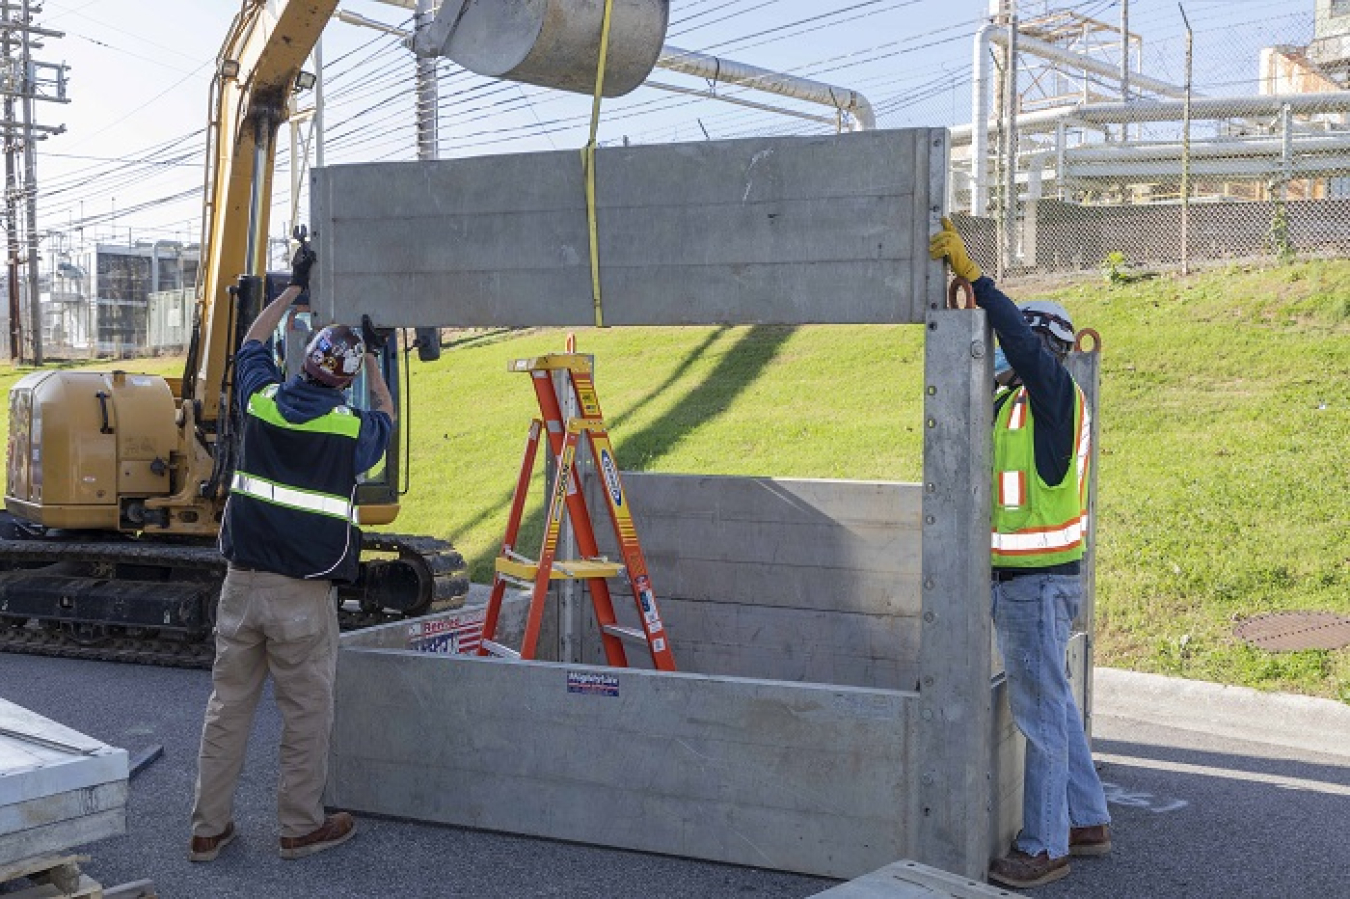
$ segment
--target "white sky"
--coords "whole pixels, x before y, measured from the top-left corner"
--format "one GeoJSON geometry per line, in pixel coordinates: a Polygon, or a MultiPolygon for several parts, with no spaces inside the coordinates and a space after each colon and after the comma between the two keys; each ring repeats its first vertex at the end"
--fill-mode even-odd
{"type": "MultiPolygon", "coordinates": [[[[201,187],[201,132],[206,123],[208,87],[215,56],[241,0],[46,0],[37,24],[66,33],[33,53],[36,60],[69,64],[69,104],[38,103],[39,124],[66,124],[67,132],[39,143],[39,232],[73,232],[44,241],[69,240],[83,219],[82,237],[197,240],[200,196],[161,203],[166,198],[201,187]]],[[[669,44],[861,90],[879,110],[882,127],[963,123],[970,105],[971,35],[988,9],[988,0],[672,0],[669,44]]],[[[329,92],[327,163],[415,158],[411,56],[393,41],[364,28],[333,22],[325,33],[324,46],[329,92]]],[[[584,144],[590,99],[480,80],[443,63],[442,156],[578,148],[584,144]]],[[[1256,54],[1264,44],[1308,42],[1315,0],[1183,0],[1197,40],[1197,89],[1215,95],[1255,92],[1256,54]]],[[[819,133],[825,126],[708,101],[696,101],[643,87],[626,98],[605,102],[600,141],[668,142],[772,133],[819,133]]],[[[1130,29],[1145,36],[1145,73],[1180,83],[1182,20],[1175,0],[1130,0],[1130,29]]],[[[1115,25],[1120,22],[1121,0],[1022,0],[1023,16],[1067,7],[1115,25]]],[[[376,0],[345,0],[344,9],[407,28],[410,12],[376,0]]],[[[289,152],[278,158],[273,232],[285,233],[289,152]]],[[[699,82],[657,70],[658,80],[701,88],[699,82]]]]}

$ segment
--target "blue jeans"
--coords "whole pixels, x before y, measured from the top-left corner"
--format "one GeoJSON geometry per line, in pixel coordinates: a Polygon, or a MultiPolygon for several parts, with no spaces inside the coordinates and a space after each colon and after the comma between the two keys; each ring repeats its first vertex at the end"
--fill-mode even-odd
{"type": "Polygon", "coordinates": [[[1082,602],[1081,580],[1076,576],[1030,574],[992,584],[992,613],[1000,651],[1004,659],[1012,713],[1016,724],[1026,738],[1022,828],[1014,847],[1032,856],[1045,852],[1053,859],[1068,855],[1069,828],[1109,824],[1110,817],[1066,671],[1066,653],[1071,625],[1082,602]]]}

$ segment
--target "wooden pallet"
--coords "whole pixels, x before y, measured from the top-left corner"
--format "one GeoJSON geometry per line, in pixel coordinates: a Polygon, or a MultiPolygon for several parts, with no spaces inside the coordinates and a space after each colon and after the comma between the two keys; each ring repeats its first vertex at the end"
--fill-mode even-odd
{"type": "Polygon", "coordinates": [[[3,864],[0,868],[0,883],[25,878],[33,882],[34,886],[20,891],[5,894],[7,899],[39,899],[43,897],[70,897],[74,899],[103,899],[101,885],[81,873],[79,863],[88,861],[88,855],[45,855],[3,864]]]}
{"type": "Polygon", "coordinates": [[[17,891],[3,893],[4,899],[158,899],[152,881],[143,880],[107,888],[80,871],[79,864],[90,860],[87,855],[47,855],[0,865],[0,885],[26,877],[33,885],[17,891]]]}

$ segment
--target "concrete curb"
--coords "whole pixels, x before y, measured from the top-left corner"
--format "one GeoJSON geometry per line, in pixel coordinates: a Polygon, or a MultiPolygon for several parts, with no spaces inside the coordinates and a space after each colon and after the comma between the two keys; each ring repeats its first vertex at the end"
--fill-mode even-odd
{"type": "Polygon", "coordinates": [[[1114,717],[1249,741],[1295,748],[1350,759],[1350,706],[1339,702],[1284,693],[1269,693],[1248,688],[1098,667],[1094,671],[1094,717],[1114,717]]]}

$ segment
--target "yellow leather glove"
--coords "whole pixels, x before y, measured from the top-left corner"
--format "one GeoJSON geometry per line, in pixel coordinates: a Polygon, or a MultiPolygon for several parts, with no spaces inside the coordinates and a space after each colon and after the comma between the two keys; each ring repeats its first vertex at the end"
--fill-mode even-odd
{"type": "Polygon", "coordinates": [[[972,260],[961,238],[948,217],[942,217],[943,230],[932,236],[929,249],[930,259],[937,260],[945,257],[949,262],[952,272],[957,276],[972,282],[981,277],[982,271],[972,260]]]}

